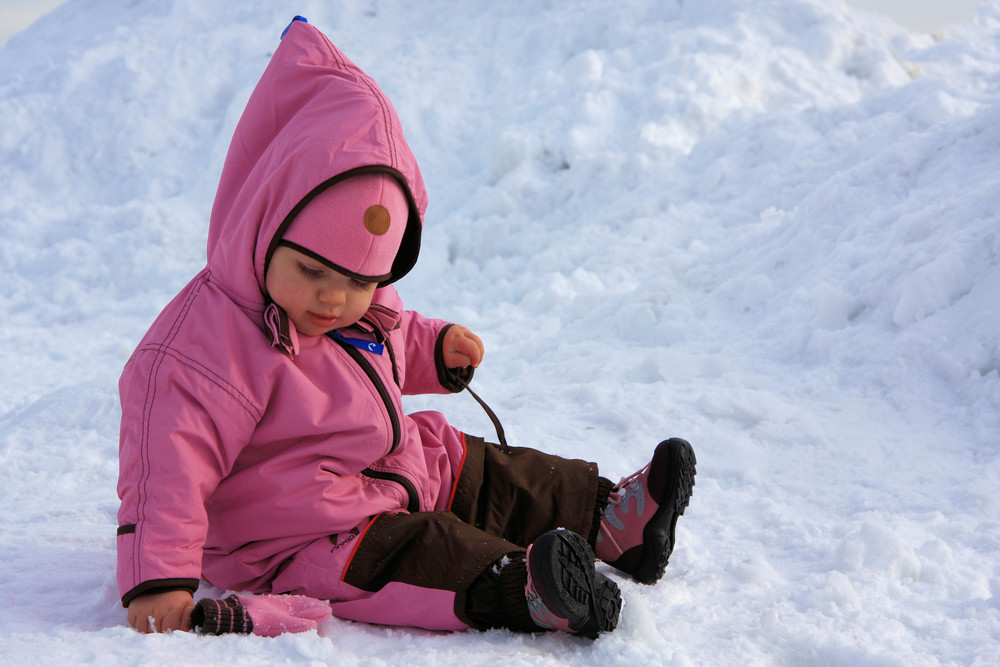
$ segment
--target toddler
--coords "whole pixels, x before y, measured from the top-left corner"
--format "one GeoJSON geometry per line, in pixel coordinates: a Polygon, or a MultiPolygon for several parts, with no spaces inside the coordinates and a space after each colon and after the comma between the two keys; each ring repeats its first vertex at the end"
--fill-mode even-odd
{"type": "Polygon", "coordinates": [[[688,442],[675,438],[660,443],[647,467],[616,485],[599,476],[596,464],[493,443],[455,430],[439,412],[402,413],[402,394],[461,392],[484,357],[483,343],[471,330],[405,310],[392,284],[407,274],[417,259],[427,198],[423,180],[392,106],[377,85],[308,22],[297,17],[286,30],[235,131],[211,213],[207,265],[161,312],[124,368],[119,387],[122,407],[119,484],[118,583],[129,623],[140,632],[199,629],[205,633],[239,632],[269,635],[311,629],[328,617],[441,630],[508,628],[519,631],[562,630],[593,638],[616,627],[621,601],[617,584],[595,570],[595,557],[644,583],[660,579],[674,544],[675,523],[687,504],[694,484],[695,456],[688,442]],[[201,578],[222,589],[242,592],[222,600],[192,599],[201,578]]]}

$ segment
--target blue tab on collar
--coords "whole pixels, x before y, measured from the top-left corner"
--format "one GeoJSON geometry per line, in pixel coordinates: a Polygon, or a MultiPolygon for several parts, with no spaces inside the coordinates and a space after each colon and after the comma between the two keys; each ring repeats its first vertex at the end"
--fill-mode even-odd
{"type": "Polygon", "coordinates": [[[339,341],[340,341],[367,352],[377,355],[382,355],[385,347],[384,344],[357,338],[351,338],[343,336],[338,330],[333,330],[325,335],[339,341]]]}

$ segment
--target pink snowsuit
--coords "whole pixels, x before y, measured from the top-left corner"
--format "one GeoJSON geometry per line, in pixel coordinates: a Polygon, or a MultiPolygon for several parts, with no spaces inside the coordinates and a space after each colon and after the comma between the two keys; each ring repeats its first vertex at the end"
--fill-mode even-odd
{"type": "MultiPolygon", "coordinates": [[[[293,21],[248,103],[226,159],[210,222],[207,265],[163,310],[127,362],[119,384],[122,407],[119,484],[118,583],[124,605],[140,594],[173,588],[196,589],[202,577],[223,589],[261,593],[296,593],[332,601],[333,613],[342,618],[443,629],[468,628],[455,597],[468,582],[446,589],[392,579],[360,588],[346,575],[367,531],[379,517],[450,511],[469,450],[468,439],[435,411],[404,415],[400,395],[460,391],[472,374],[444,368],[439,344],[448,324],[404,310],[393,286],[380,286],[366,316],[345,335],[386,345],[380,355],[326,336],[297,336],[290,322],[265,321],[265,269],[274,245],[308,195],[332,179],[372,170],[395,175],[410,199],[410,220],[391,278],[395,281],[415,263],[427,197],[416,161],[404,139],[396,113],[377,85],[311,25],[293,21]]],[[[588,469],[581,484],[590,497],[566,503],[568,512],[581,517],[575,529],[585,534],[591,527],[597,471],[588,469]]],[[[463,567],[477,572],[513,546],[506,542],[463,567]]]]}

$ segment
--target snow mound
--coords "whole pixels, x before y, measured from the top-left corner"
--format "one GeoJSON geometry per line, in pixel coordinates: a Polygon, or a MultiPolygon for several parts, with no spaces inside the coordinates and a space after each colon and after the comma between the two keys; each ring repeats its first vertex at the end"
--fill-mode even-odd
{"type": "MultiPolygon", "coordinates": [[[[426,2],[395,5],[364,0],[283,4],[254,0],[227,7],[191,0],[105,4],[71,0],[0,49],[0,366],[1,652],[12,662],[131,664],[143,662],[438,664],[990,664],[1000,644],[1000,227],[996,211],[1000,181],[1000,2],[983,2],[975,19],[934,40],[828,0],[671,0],[559,3],[426,2]],[[231,132],[285,25],[295,13],[305,15],[380,83],[394,102],[427,181],[431,200],[421,261],[399,288],[409,307],[471,326],[488,345],[475,387],[501,416],[511,441],[597,462],[612,479],[643,465],[657,441],[674,434],[691,440],[699,455],[699,480],[664,581],[652,588],[621,580],[625,603],[619,630],[592,643],[558,635],[520,637],[503,631],[449,635],[330,621],[317,632],[271,639],[138,635],[127,628],[114,585],[118,373],[157,311],[203,266],[208,214],[231,132]]],[[[492,425],[467,397],[419,397],[409,407],[443,409],[460,428],[490,436],[492,425]]]]}

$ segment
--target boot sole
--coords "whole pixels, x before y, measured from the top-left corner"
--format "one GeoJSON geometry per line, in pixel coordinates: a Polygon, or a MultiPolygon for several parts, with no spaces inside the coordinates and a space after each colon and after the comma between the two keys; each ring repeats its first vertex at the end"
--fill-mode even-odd
{"type": "Polygon", "coordinates": [[[663,575],[674,547],[676,523],[679,516],[683,515],[692,495],[696,472],[696,457],[691,444],[680,438],[672,438],[659,444],[653,457],[661,456],[661,449],[665,448],[670,461],[666,478],[662,481],[651,476],[649,483],[650,490],[664,488],[663,502],[643,530],[642,558],[632,575],[639,583],[652,584],[658,581],[663,575]]]}
{"type": "Polygon", "coordinates": [[[556,530],[543,534],[532,545],[529,561],[530,575],[544,604],[554,613],[566,619],[572,632],[592,639],[604,632],[616,629],[621,606],[621,597],[617,584],[595,570],[595,558],[591,548],[584,538],[568,530],[556,530]]]}

